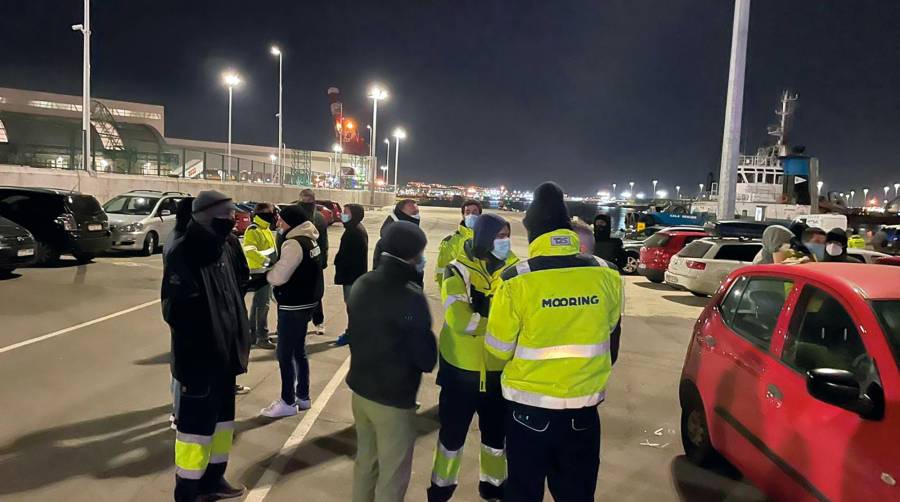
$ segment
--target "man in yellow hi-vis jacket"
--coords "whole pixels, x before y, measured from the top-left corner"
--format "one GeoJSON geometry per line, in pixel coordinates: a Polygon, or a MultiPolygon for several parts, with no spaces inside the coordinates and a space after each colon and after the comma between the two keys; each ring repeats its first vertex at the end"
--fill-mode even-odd
{"type": "MultiPolygon", "coordinates": [[[[276,217],[273,204],[267,203],[258,203],[254,209],[253,223],[247,228],[244,235],[243,248],[251,273],[258,273],[267,268],[270,263],[274,261],[276,251],[275,238],[273,233],[276,217]]],[[[253,292],[250,314],[250,319],[251,338],[257,347],[272,350],[277,347],[269,340],[268,323],[268,316],[271,293],[271,286],[266,282],[253,292]]]]}
{"type": "Polygon", "coordinates": [[[448,264],[458,256],[462,251],[463,244],[472,238],[474,225],[483,211],[482,205],[479,201],[472,199],[468,199],[462,205],[461,210],[463,218],[455,232],[445,237],[440,243],[437,261],[435,271],[435,280],[439,289],[443,278],[445,270],[448,264]]]}
{"type": "Polygon", "coordinates": [[[473,416],[478,413],[481,435],[479,493],[484,500],[502,500],[506,471],[504,416],[505,404],[500,391],[500,373],[504,362],[486,355],[484,349],[484,335],[490,311],[491,298],[504,269],[519,261],[510,251],[510,226],[506,220],[493,214],[480,215],[474,226],[473,238],[466,241],[456,258],[449,263],[443,276],[441,294],[445,310],[445,321],[440,336],[440,366],[437,383],[441,386],[439,405],[440,430],[434,460],[431,485],[427,493],[429,502],[445,502],[451,499],[457,485],[463,447],[473,416]]]}
{"type": "Polygon", "coordinates": [[[623,293],[622,280],[615,266],[593,256],[580,254],[577,235],[572,231],[561,188],[552,182],[538,187],[524,220],[529,240],[529,258],[506,270],[494,296],[485,341],[487,353],[507,362],[501,378],[502,393],[508,402],[507,427],[508,478],[504,496],[506,502],[543,501],[545,480],[554,499],[569,502],[593,502],[599,468],[600,424],[597,405],[604,400],[607,382],[618,350],[623,293]]]}

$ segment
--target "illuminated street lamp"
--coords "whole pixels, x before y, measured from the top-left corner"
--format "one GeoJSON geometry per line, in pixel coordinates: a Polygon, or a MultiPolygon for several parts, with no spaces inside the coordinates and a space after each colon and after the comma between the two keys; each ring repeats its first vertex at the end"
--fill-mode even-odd
{"type": "Polygon", "coordinates": [[[867,199],[868,201],[868,196],[869,188],[863,188],[864,200],[863,206],[865,206],[867,199]]]}
{"type": "Polygon", "coordinates": [[[376,167],[375,146],[374,142],[377,137],[377,112],[379,100],[383,100],[388,98],[388,92],[377,84],[371,87],[367,96],[373,100],[373,118],[371,127],[370,144],[370,152],[371,180],[372,184],[370,189],[371,195],[371,203],[374,204],[374,183],[377,176],[376,167]]]}
{"type": "Polygon", "coordinates": [[[680,189],[681,189],[680,185],[676,185],[676,199],[679,200],[680,200],[680,189]]]}
{"type": "MultiPolygon", "coordinates": [[[[277,160],[280,167],[283,163],[283,102],[283,54],[278,46],[273,46],[269,49],[271,54],[278,57],[279,74],[278,87],[278,94],[279,98],[278,103],[278,127],[277,160]]],[[[282,181],[280,182],[283,186],[283,171],[279,177],[282,181]]]]}
{"type": "Polygon", "coordinates": [[[228,162],[227,177],[231,178],[232,135],[232,116],[233,88],[241,84],[240,76],[236,72],[228,71],[223,74],[223,82],[228,88],[228,139],[227,148],[228,162]]]}
{"type": "MultiPolygon", "coordinates": [[[[390,166],[390,139],[385,137],[384,142],[387,146],[387,151],[386,162],[385,166],[390,166]]],[[[388,181],[386,174],[384,178],[386,184],[388,181]]]]}
{"type": "Polygon", "coordinates": [[[656,188],[658,183],[658,179],[654,179],[651,181],[652,185],[652,192],[655,193],[657,192],[656,188]]]}
{"type": "Polygon", "coordinates": [[[886,203],[889,197],[890,186],[885,185],[883,188],[884,192],[884,197],[886,203]]]}
{"type": "Polygon", "coordinates": [[[611,192],[613,196],[614,200],[616,197],[616,189],[617,185],[616,183],[612,183],[611,186],[612,186],[612,190],[611,192]]]}
{"type": "Polygon", "coordinates": [[[663,199],[667,197],[668,193],[666,190],[660,190],[655,192],[656,196],[656,198],[661,199],[663,199]]]}
{"type": "Polygon", "coordinates": [[[702,198],[704,191],[704,185],[705,184],[701,183],[699,185],[699,194],[698,198],[702,198]]]}
{"type": "Polygon", "coordinates": [[[400,141],[407,138],[406,131],[402,128],[399,127],[394,130],[393,135],[395,139],[395,152],[394,181],[395,191],[398,186],[398,171],[399,153],[400,141]]]}
{"type": "Polygon", "coordinates": [[[817,189],[817,197],[821,196],[821,190],[824,185],[824,182],[820,180],[821,181],[817,181],[816,185],[817,189]]]}
{"type": "Polygon", "coordinates": [[[894,189],[894,194],[896,198],[898,196],[898,192],[900,192],[900,183],[896,183],[893,185],[894,189]]]}
{"type": "Polygon", "coordinates": [[[93,173],[91,158],[92,160],[91,149],[92,144],[91,135],[91,59],[90,39],[91,35],[90,6],[90,0],[84,0],[83,7],[83,23],[71,26],[71,30],[81,32],[83,36],[83,69],[82,118],[82,135],[81,139],[82,143],[83,165],[84,170],[89,173],[93,173]]]}
{"type": "Polygon", "coordinates": [[[633,181],[629,181],[629,191],[632,193],[634,193],[634,188],[635,182],[633,181]]]}
{"type": "Polygon", "coordinates": [[[855,199],[855,190],[850,190],[850,198],[848,206],[853,207],[853,203],[855,199]]]}
{"type": "Polygon", "coordinates": [[[382,173],[382,177],[383,185],[387,185],[388,169],[389,169],[388,165],[382,165],[381,167],[382,173]]]}

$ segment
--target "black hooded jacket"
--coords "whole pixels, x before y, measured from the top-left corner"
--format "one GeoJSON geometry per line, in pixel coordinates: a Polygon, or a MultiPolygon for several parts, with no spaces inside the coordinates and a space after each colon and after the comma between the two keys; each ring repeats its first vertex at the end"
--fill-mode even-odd
{"type": "Polygon", "coordinates": [[[367,272],[368,236],[365,228],[361,223],[365,215],[363,206],[356,204],[348,204],[344,206],[345,211],[349,208],[352,216],[350,221],[344,224],[345,229],[341,239],[339,248],[334,259],[335,273],[335,284],[342,285],[351,285],[362,275],[367,272]]]}
{"type": "Polygon", "coordinates": [[[387,216],[382,225],[379,235],[379,239],[376,243],[373,259],[373,265],[372,269],[374,270],[379,266],[382,250],[380,238],[384,236],[386,229],[393,223],[397,221],[407,221],[413,223],[418,226],[421,222],[419,220],[408,215],[401,210],[402,201],[398,202],[391,214],[387,216]]]}
{"type": "Polygon", "coordinates": [[[848,239],[845,231],[839,228],[835,228],[827,233],[826,240],[826,245],[831,242],[837,242],[841,244],[842,252],[839,256],[831,256],[826,252],[824,259],[824,262],[860,263],[862,262],[854,257],[848,256],[847,251],[847,247],[848,239]]]}
{"type": "Polygon", "coordinates": [[[626,258],[622,241],[621,239],[611,237],[611,231],[610,220],[609,215],[599,214],[595,217],[593,226],[595,242],[593,254],[609,262],[613,263],[621,269],[624,267],[626,258]],[[606,221],[605,228],[599,229],[596,224],[598,220],[606,221]]]}
{"type": "Polygon", "coordinates": [[[250,346],[249,324],[244,299],[244,288],[249,278],[249,270],[238,239],[230,234],[222,240],[192,220],[181,232],[176,231],[174,240],[167,244],[164,256],[164,267],[161,294],[163,316],[171,330],[171,369],[173,377],[185,384],[207,384],[219,378],[246,372],[250,346]]]}

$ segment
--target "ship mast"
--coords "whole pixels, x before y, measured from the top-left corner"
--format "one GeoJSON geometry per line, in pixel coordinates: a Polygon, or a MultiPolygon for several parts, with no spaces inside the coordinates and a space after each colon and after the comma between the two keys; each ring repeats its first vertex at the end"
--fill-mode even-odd
{"type": "Polygon", "coordinates": [[[781,99],[780,108],[775,110],[775,114],[780,117],[778,125],[769,126],[768,131],[769,135],[776,137],[777,141],[775,147],[775,155],[782,156],[788,154],[787,141],[788,118],[794,113],[795,103],[798,99],[798,94],[791,95],[788,90],[784,90],[781,99]]]}

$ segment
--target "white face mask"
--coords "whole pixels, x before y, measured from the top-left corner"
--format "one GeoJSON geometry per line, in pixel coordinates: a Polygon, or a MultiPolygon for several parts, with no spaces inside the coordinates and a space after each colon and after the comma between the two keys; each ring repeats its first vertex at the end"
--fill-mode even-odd
{"type": "Polygon", "coordinates": [[[842,254],[843,250],[842,246],[838,243],[831,242],[833,243],[827,243],[825,249],[827,254],[831,256],[839,256],[842,254]]]}

